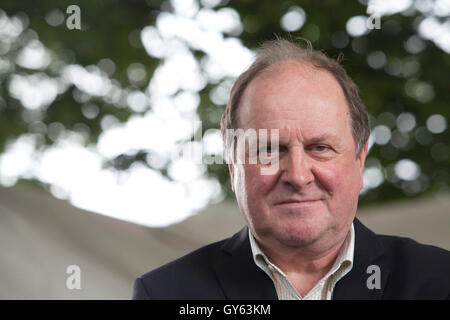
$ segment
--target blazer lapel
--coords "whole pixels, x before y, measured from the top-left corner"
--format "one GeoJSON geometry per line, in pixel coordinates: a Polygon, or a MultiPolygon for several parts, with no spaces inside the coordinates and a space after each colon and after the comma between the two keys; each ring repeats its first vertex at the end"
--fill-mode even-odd
{"type": "MultiPolygon", "coordinates": [[[[223,290],[226,299],[237,300],[278,300],[277,294],[272,281],[268,275],[257,266],[254,262],[248,237],[248,228],[244,227],[241,231],[225,242],[213,264],[216,275],[223,290]]],[[[352,270],[337,283],[333,292],[333,299],[340,300],[358,300],[381,299],[389,276],[389,266],[384,258],[384,248],[374,233],[363,225],[356,217],[354,221],[355,235],[355,242],[354,261],[352,270]],[[367,270],[372,264],[379,268],[381,289],[370,289],[366,282],[372,274],[367,270]]]]}
{"type": "Polygon", "coordinates": [[[340,300],[340,299],[355,300],[381,299],[389,276],[389,265],[383,260],[384,248],[374,233],[363,225],[356,217],[354,220],[355,236],[355,246],[353,267],[351,271],[346,275],[337,283],[333,292],[333,299],[340,300]],[[380,289],[373,288],[369,288],[367,282],[374,272],[367,268],[372,265],[379,268],[380,274],[380,289]]]}
{"type": "Polygon", "coordinates": [[[234,236],[224,243],[218,256],[213,263],[217,277],[225,295],[226,299],[237,300],[278,300],[276,291],[272,281],[269,276],[254,263],[248,236],[248,228],[244,227],[241,231],[235,234],[234,236]]]}

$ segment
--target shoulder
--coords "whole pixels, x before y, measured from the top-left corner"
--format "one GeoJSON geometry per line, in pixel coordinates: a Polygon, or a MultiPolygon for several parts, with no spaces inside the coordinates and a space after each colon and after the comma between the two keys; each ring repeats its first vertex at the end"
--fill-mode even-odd
{"type": "Polygon", "coordinates": [[[216,285],[213,262],[220,258],[221,248],[228,239],[225,239],[202,247],[184,256],[159,267],[140,276],[135,282],[133,288],[133,299],[182,299],[186,297],[195,297],[199,299],[208,299],[208,295],[212,294],[217,300],[220,294],[216,285]]]}
{"type": "Polygon", "coordinates": [[[359,220],[355,219],[354,223],[356,236],[355,241],[357,242],[355,251],[362,255],[369,257],[369,260],[379,257],[393,268],[401,268],[409,270],[436,271],[441,271],[450,274],[448,271],[450,266],[450,251],[434,246],[420,243],[410,238],[390,235],[377,234],[362,224],[359,220]]]}
{"type": "Polygon", "coordinates": [[[379,235],[378,238],[385,249],[384,261],[389,265],[390,272],[387,287],[387,292],[402,288],[405,290],[404,295],[407,298],[420,298],[424,299],[445,298],[450,299],[450,252],[444,249],[435,246],[422,244],[409,238],[383,235],[379,235]]]}
{"type": "Polygon", "coordinates": [[[354,223],[355,229],[355,261],[359,271],[356,282],[366,277],[366,269],[371,265],[378,266],[381,278],[381,285],[383,289],[383,297],[387,299],[450,299],[450,251],[431,245],[422,244],[410,238],[388,235],[376,234],[362,224],[359,220],[355,219],[354,223]]]}
{"type": "Polygon", "coordinates": [[[221,247],[226,240],[224,240],[209,244],[200,248],[181,257],[153,270],[144,274],[139,278],[146,279],[150,279],[156,277],[163,277],[175,271],[178,273],[186,273],[193,274],[191,272],[198,273],[204,269],[209,267],[208,265],[212,260],[219,252],[221,247]]]}
{"type": "Polygon", "coordinates": [[[426,269],[436,271],[436,272],[441,271],[448,274],[450,269],[450,251],[431,245],[423,244],[409,238],[403,237],[384,235],[378,235],[378,238],[387,252],[391,259],[393,259],[399,263],[405,264],[409,264],[412,269],[426,269]]]}

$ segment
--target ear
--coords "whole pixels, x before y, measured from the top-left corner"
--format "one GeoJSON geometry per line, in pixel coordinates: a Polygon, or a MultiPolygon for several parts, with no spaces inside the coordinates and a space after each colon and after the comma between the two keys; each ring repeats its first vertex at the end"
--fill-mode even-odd
{"type": "Polygon", "coordinates": [[[366,142],[366,143],[361,151],[360,155],[358,156],[356,160],[358,163],[359,167],[359,171],[360,175],[359,174],[360,180],[360,190],[362,190],[364,185],[363,178],[363,173],[365,161],[368,149],[368,142],[366,142]]]}
{"type": "Polygon", "coordinates": [[[230,164],[229,162],[228,167],[231,180],[231,187],[233,192],[235,192],[234,185],[234,166],[231,162],[230,164]]]}
{"type": "Polygon", "coordinates": [[[357,159],[358,163],[359,161],[360,172],[362,175],[362,173],[364,169],[365,160],[367,155],[368,147],[368,141],[367,141],[364,146],[360,154],[357,159]]]}

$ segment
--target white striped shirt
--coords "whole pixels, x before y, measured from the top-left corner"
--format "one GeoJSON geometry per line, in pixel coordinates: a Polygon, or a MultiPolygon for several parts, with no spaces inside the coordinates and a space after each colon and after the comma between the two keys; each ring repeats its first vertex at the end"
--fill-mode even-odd
{"type": "Polygon", "coordinates": [[[256,265],[269,275],[274,284],[279,300],[331,300],[334,288],[337,282],[352,269],[354,252],[354,226],[352,224],[349,232],[343,244],[333,265],[327,274],[302,298],[298,292],[281,269],[272,263],[262,251],[255,239],[249,228],[249,236],[253,257],[256,265]]]}

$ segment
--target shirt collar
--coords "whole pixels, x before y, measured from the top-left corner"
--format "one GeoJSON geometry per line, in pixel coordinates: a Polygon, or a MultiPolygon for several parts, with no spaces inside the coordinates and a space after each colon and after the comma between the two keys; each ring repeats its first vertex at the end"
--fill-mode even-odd
{"type": "MultiPolygon", "coordinates": [[[[355,232],[353,222],[347,236],[330,271],[328,272],[326,277],[333,274],[338,270],[345,264],[346,273],[351,270],[352,266],[353,266],[354,252],[355,232]]],[[[276,266],[272,264],[268,258],[261,249],[249,228],[248,228],[250,244],[255,264],[263,270],[267,272],[267,268],[270,264],[273,268],[274,267],[280,271],[276,266]]],[[[344,275],[343,273],[341,277],[344,275]]]]}

